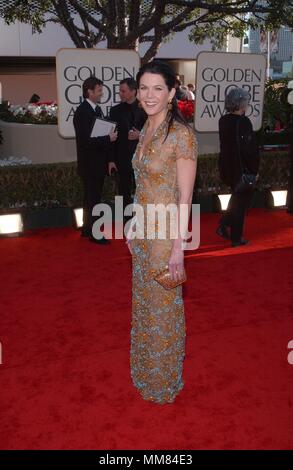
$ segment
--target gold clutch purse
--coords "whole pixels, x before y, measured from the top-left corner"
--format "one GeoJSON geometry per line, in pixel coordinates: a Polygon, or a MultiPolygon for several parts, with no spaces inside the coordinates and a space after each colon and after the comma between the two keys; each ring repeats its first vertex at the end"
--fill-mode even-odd
{"type": "Polygon", "coordinates": [[[167,290],[172,289],[184,283],[187,279],[185,270],[184,269],[183,276],[178,280],[173,280],[171,277],[168,266],[167,268],[166,266],[165,268],[155,275],[154,279],[167,290]]]}

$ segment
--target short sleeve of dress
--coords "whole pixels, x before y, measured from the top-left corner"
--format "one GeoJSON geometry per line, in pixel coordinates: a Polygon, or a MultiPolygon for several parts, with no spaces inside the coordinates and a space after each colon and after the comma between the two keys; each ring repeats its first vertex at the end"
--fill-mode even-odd
{"type": "Polygon", "coordinates": [[[176,137],[175,154],[176,160],[182,158],[186,159],[197,160],[197,156],[198,150],[197,141],[194,133],[192,129],[189,129],[181,125],[176,132],[176,137]]]}

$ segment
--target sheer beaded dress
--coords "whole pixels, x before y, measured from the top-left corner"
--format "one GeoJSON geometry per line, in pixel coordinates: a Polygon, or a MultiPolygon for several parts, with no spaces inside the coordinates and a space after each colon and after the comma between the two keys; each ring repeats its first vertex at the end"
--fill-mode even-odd
{"type": "MultiPolygon", "coordinates": [[[[148,225],[148,237],[146,237],[146,226],[144,226],[144,237],[131,240],[132,252],[132,312],[130,361],[132,382],[144,399],[161,404],[173,402],[176,396],[184,386],[183,375],[183,363],[185,355],[185,346],[186,328],[181,285],[171,290],[166,290],[153,279],[156,272],[168,265],[174,239],[170,235],[170,228],[167,221],[167,231],[165,239],[158,239],[158,224],[148,225]]],[[[178,191],[176,175],[177,169],[175,160],[182,158],[196,160],[197,156],[197,145],[194,133],[183,125],[177,122],[173,123],[168,136],[164,142],[168,124],[165,120],[158,128],[145,152],[141,155],[142,142],[148,123],[142,129],[138,145],[132,161],[135,176],[136,186],[134,202],[142,207],[146,218],[147,204],[178,204],[178,191]]]]}

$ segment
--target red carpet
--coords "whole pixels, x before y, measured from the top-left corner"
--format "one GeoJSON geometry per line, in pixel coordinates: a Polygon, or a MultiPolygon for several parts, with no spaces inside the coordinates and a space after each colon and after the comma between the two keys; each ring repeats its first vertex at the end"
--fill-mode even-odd
{"type": "Polygon", "coordinates": [[[246,234],[252,245],[235,249],[215,235],[218,214],[203,214],[201,221],[201,247],[197,252],[188,252],[187,261],[188,284],[185,288],[187,331],[186,357],[184,365],[185,386],[173,405],[160,405],[143,401],[131,382],[129,367],[131,304],[131,270],[130,257],[123,241],[115,240],[109,247],[91,244],[71,228],[40,230],[19,238],[1,240],[1,309],[0,340],[2,344],[1,387],[1,419],[0,446],[4,449],[293,449],[292,423],[293,407],[293,365],[288,364],[288,343],[293,337],[293,217],[281,210],[272,212],[254,209],[250,212],[247,221],[246,234]]]}

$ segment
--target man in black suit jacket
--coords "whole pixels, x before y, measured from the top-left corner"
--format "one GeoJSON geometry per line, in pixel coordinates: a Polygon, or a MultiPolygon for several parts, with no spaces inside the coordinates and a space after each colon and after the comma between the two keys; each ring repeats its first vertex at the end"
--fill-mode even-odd
{"type": "Polygon", "coordinates": [[[84,192],[83,213],[83,225],[81,235],[89,238],[89,240],[100,244],[106,244],[110,242],[103,237],[99,239],[93,238],[92,229],[94,219],[92,215],[92,210],[95,205],[101,202],[101,198],[105,175],[107,174],[108,161],[110,153],[111,143],[117,139],[117,132],[113,132],[108,135],[92,138],[91,133],[96,117],[103,117],[101,108],[97,105],[103,93],[103,82],[95,77],[90,77],[84,81],[82,87],[84,100],[76,110],[74,115],[73,122],[76,136],[77,156],[77,163],[78,173],[82,180],[84,192]]]}
{"type": "Polygon", "coordinates": [[[110,120],[117,122],[118,132],[118,137],[116,141],[112,146],[112,163],[109,168],[118,169],[119,175],[119,194],[123,196],[123,202],[124,208],[132,202],[131,197],[131,190],[133,183],[133,179],[132,158],[138,142],[140,132],[147,118],[146,113],[139,107],[139,103],[136,97],[137,89],[136,81],[132,78],[127,78],[120,81],[119,91],[121,102],[117,105],[112,107],[110,111],[110,120]]]}

